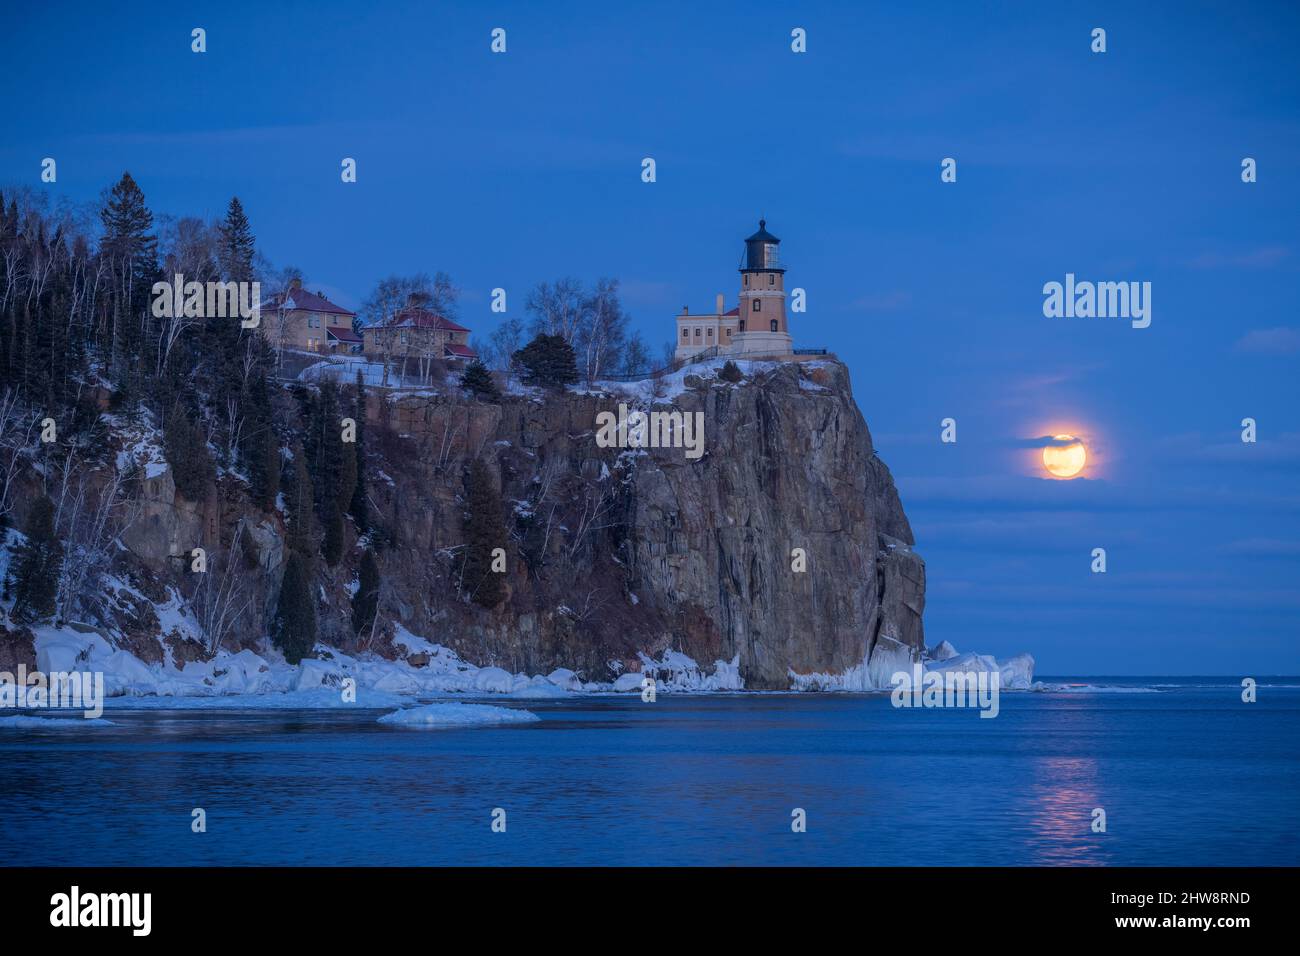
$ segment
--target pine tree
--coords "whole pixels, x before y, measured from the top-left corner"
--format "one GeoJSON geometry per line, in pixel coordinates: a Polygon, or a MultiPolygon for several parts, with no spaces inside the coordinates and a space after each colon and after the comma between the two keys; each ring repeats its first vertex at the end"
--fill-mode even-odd
{"type": "Polygon", "coordinates": [[[486,399],[491,402],[500,402],[501,394],[486,365],[478,359],[474,359],[466,368],[460,379],[461,387],[471,391],[475,396],[486,399]]]}
{"type": "Polygon", "coordinates": [[[236,196],[229,201],[226,217],[220,227],[219,265],[226,280],[241,282],[252,281],[255,250],[255,240],[241,202],[236,196]]]}
{"type": "Polygon", "coordinates": [[[341,560],[345,537],[344,517],[350,505],[355,485],[355,453],[342,439],[342,424],[336,386],[331,382],[324,382],[312,410],[308,453],[315,490],[317,513],[325,531],[322,549],[326,562],[333,567],[341,560]]]}
{"type": "Polygon", "coordinates": [[[322,554],[327,564],[331,567],[336,566],[341,560],[344,548],[345,531],[343,515],[332,502],[323,522],[324,530],[322,545],[322,554]]]}
{"type": "Polygon", "coordinates": [[[215,480],[215,471],[204,435],[201,430],[179,404],[174,406],[164,420],[164,453],[172,472],[176,490],[184,497],[191,501],[198,501],[206,495],[209,483],[215,480]]]}
{"type": "MultiPolygon", "coordinates": [[[[206,315],[203,326],[204,360],[208,368],[206,383],[213,408],[223,420],[228,437],[245,428],[256,428],[264,422],[247,420],[239,427],[240,416],[247,413],[257,379],[264,376],[264,369],[258,363],[253,374],[246,380],[244,372],[245,350],[250,345],[255,349],[262,345],[259,332],[242,330],[239,316],[206,315]],[[254,343],[246,343],[245,334],[259,337],[254,343]]],[[[255,241],[239,198],[231,198],[225,218],[218,227],[217,265],[223,280],[231,282],[248,282],[252,280],[255,241]]]]}
{"type": "Polygon", "coordinates": [[[314,539],[313,516],[314,507],[312,482],[307,468],[305,452],[301,443],[296,443],[293,449],[293,479],[290,487],[288,504],[289,516],[289,526],[286,543],[293,552],[310,557],[315,549],[314,539]]]}
{"type": "Polygon", "coordinates": [[[56,535],[54,520],[55,511],[53,502],[44,494],[34,502],[24,527],[26,541],[14,551],[12,583],[6,581],[6,589],[16,596],[11,618],[17,623],[30,623],[48,618],[55,612],[57,593],[63,562],[63,548],[56,535]]]}
{"type": "Polygon", "coordinates": [[[465,546],[461,586],[476,602],[485,607],[495,607],[504,597],[504,574],[491,570],[493,549],[506,547],[507,535],[503,518],[501,501],[490,470],[482,459],[475,459],[470,466],[466,482],[467,511],[464,524],[465,546]]]}
{"type": "Polygon", "coordinates": [[[513,354],[513,363],[522,371],[524,384],[548,387],[560,387],[575,383],[578,379],[575,354],[569,343],[560,335],[539,334],[523,348],[513,354]]]}
{"type": "Polygon", "coordinates": [[[363,554],[359,570],[359,587],[353,598],[352,622],[354,631],[358,636],[371,627],[377,614],[380,583],[380,573],[374,550],[367,548],[363,554]]]}
{"type": "Polygon", "coordinates": [[[369,521],[365,471],[366,452],[365,447],[365,427],[367,403],[364,381],[361,370],[358,369],[356,377],[356,390],[353,417],[356,424],[355,444],[353,446],[355,465],[355,481],[349,507],[350,512],[359,530],[365,532],[369,527],[369,521]]]}
{"type": "Polygon", "coordinates": [[[152,333],[152,312],[148,304],[153,282],[158,272],[156,236],[152,233],[153,219],[140,189],[128,171],[109,191],[100,213],[104,234],[100,244],[100,256],[108,263],[111,280],[109,295],[111,303],[110,355],[119,391],[124,398],[138,397],[143,385],[142,370],[155,367],[157,339],[152,333]]]}
{"type": "Polygon", "coordinates": [[[720,378],[730,383],[737,383],[743,380],[743,374],[733,360],[728,360],[724,365],[719,374],[720,378]]]}
{"type": "Polygon", "coordinates": [[[273,508],[279,491],[281,462],[279,438],[274,428],[269,388],[264,374],[259,371],[251,383],[245,408],[246,414],[241,447],[251,485],[250,496],[255,504],[266,510],[273,508]]]}
{"type": "Polygon", "coordinates": [[[273,640],[290,664],[297,664],[313,649],[316,637],[316,616],[310,588],[309,559],[296,551],[291,553],[287,561],[282,581],[273,630],[273,640]]]}

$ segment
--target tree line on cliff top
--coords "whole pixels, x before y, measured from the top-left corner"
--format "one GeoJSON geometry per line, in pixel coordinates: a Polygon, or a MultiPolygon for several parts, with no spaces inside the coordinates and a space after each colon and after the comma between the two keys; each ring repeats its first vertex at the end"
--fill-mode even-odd
{"type": "MultiPolygon", "coordinates": [[[[352,630],[373,635],[381,599],[382,546],[400,522],[374,515],[367,491],[366,396],[364,382],[285,387],[266,337],[229,317],[156,316],[152,307],[153,284],[180,273],[186,281],[260,281],[268,291],[287,288],[299,269],[276,269],[258,252],[253,228],[238,197],[230,200],[220,220],[154,215],[134,178],[126,172],[91,209],[55,204],[29,189],[0,194],[0,541],[15,524],[0,612],[17,623],[94,619],[96,597],[126,529],[139,517],[144,484],[164,458],[179,496],[196,503],[214,499],[220,482],[237,479],[255,508],[283,515],[287,545],[283,581],[266,631],[292,662],[311,652],[317,633],[317,572],[342,562],[350,526],[361,546],[352,611],[352,630]],[[140,436],[112,460],[108,432],[140,436]],[[338,423],[346,416],[355,420],[355,441],[343,441],[338,423]]],[[[537,285],[524,302],[529,323],[505,319],[480,348],[484,360],[467,366],[461,385],[479,400],[500,401],[500,390],[489,368],[514,370],[527,385],[560,386],[606,374],[641,371],[650,364],[645,344],[630,328],[614,280],[602,279],[589,289],[571,278],[537,285]]],[[[226,636],[264,612],[251,606],[245,582],[263,558],[243,521],[232,535],[223,528],[203,572],[184,575],[182,591],[215,653],[226,636]]],[[[504,597],[501,576],[491,571],[493,549],[506,539],[500,490],[487,463],[480,462],[465,471],[465,545],[454,573],[463,598],[491,608],[504,597]]],[[[458,293],[446,274],[382,279],[362,312],[374,316],[411,291],[424,291],[441,312],[455,317],[458,293]]],[[[536,533],[539,565],[557,518],[554,509],[536,533]]],[[[600,527],[591,518],[609,507],[603,501],[585,506],[581,527],[600,527]]]]}

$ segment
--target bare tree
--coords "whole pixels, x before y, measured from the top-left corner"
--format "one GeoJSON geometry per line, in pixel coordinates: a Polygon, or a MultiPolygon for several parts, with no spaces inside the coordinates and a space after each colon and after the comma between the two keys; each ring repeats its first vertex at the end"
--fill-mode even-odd
{"type": "Polygon", "coordinates": [[[525,305],[526,310],[532,317],[530,332],[535,336],[542,334],[562,336],[570,345],[574,343],[583,321],[583,315],[587,304],[582,285],[576,278],[562,278],[553,283],[541,282],[528,294],[525,305]]]}
{"type": "Polygon", "coordinates": [[[216,556],[215,564],[202,574],[191,603],[206,638],[206,650],[210,656],[216,656],[224,640],[251,605],[252,598],[248,588],[248,573],[237,568],[236,551],[242,556],[242,534],[245,526],[241,520],[230,549],[224,555],[216,556]]]}
{"type": "Polygon", "coordinates": [[[111,561],[114,545],[139,514],[138,502],[127,494],[127,487],[140,472],[134,463],[127,467],[107,469],[108,477],[96,488],[95,482],[100,472],[87,468],[73,449],[64,456],[56,477],[57,487],[55,526],[64,543],[65,555],[56,601],[60,619],[70,619],[79,610],[86,595],[99,592],[98,580],[111,561]]]}
{"type": "Polygon", "coordinates": [[[24,417],[16,389],[7,386],[0,396],[0,524],[14,509],[17,478],[25,463],[32,456],[33,438],[38,425],[38,418],[29,412],[24,417]]]}

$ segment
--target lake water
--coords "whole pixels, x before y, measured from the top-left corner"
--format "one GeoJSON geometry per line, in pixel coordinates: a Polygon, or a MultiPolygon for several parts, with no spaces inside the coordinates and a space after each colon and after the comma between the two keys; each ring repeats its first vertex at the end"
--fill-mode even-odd
{"type": "Polygon", "coordinates": [[[1239,689],[1222,678],[1049,679],[1156,688],[1150,692],[1003,693],[997,719],[981,719],[974,710],[896,709],[881,695],[662,696],[651,705],[635,696],[508,702],[539,715],[537,723],[472,729],[418,730],[380,725],[375,710],[107,710],[111,728],[0,728],[0,833],[9,863],[82,865],[265,864],[399,864],[1276,865],[1300,864],[1300,678],[1261,682],[1258,703],[1242,704],[1239,689]],[[206,810],[207,833],[190,832],[193,808],[206,810]],[[807,833],[791,833],[792,809],[806,810],[807,833]],[[1107,833],[1090,832],[1095,807],[1106,810],[1107,833]],[[506,833],[491,832],[492,810],[506,810],[506,833]]]}

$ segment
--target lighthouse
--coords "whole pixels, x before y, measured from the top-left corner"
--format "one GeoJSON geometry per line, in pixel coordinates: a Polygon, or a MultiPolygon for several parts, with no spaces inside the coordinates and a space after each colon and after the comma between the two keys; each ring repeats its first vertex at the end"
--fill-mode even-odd
{"type": "Polygon", "coordinates": [[[793,354],[792,342],[787,323],[784,283],[785,270],[782,266],[779,253],[780,240],[766,229],[766,220],[760,219],[758,231],[747,238],[740,271],[741,277],[740,303],[737,327],[729,352],[736,354],[783,356],[793,354]]]}
{"type": "Polygon", "coordinates": [[[792,340],[788,330],[784,283],[784,270],[779,253],[780,239],[768,232],[765,220],[759,219],[759,230],[746,239],[740,267],[741,282],[738,306],[729,310],[725,306],[726,296],[719,292],[713,312],[691,313],[687,307],[676,317],[675,360],[679,362],[716,356],[780,359],[793,354],[792,340]]]}

